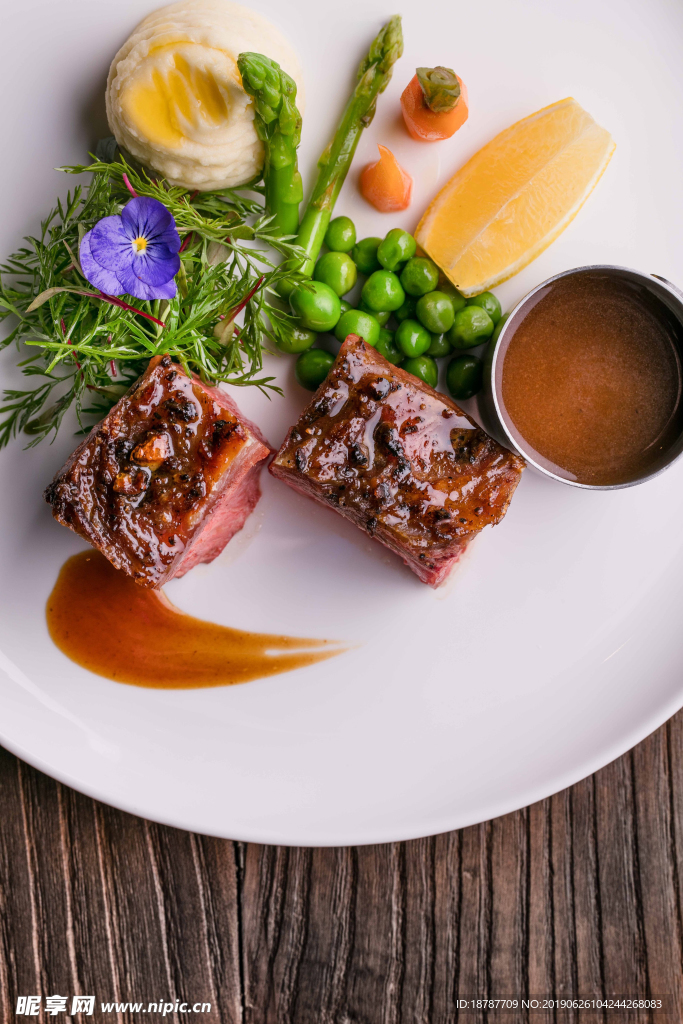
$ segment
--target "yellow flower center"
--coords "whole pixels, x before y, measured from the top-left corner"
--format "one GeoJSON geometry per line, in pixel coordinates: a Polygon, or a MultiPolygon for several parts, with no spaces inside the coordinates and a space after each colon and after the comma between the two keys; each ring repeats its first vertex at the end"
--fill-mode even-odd
{"type": "Polygon", "coordinates": [[[139,236],[133,240],[132,244],[134,249],[136,253],[140,253],[145,251],[147,247],[147,239],[143,237],[139,236]]]}

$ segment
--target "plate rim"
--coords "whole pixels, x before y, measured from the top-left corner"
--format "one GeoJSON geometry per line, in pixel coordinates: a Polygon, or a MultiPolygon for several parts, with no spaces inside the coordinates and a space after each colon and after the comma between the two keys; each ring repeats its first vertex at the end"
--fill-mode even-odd
{"type": "Polygon", "coordinates": [[[588,778],[627,753],[666,723],[683,707],[683,687],[658,711],[585,762],[581,768],[558,773],[548,787],[541,784],[527,787],[522,794],[523,802],[519,802],[520,792],[497,803],[490,800],[486,815],[445,822],[440,819],[429,832],[422,829],[393,832],[389,829],[368,836],[347,838],[330,836],[327,840],[319,838],[309,840],[284,836],[266,828],[261,831],[238,831],[229,835],[220,830],[197,828],[196,824],[172,816],[158,815],[132,803],[113,801],[97,792],[97,787],[82,785],[63,771],[55,770],[38,756],[24,750],[20,744],[7,739],[4,730],[0,726],[0,742],[5,749],[32,767],[58,782],[88,797],[113,808],[158,824],[197,834],[237,842],[293,848],[341,848],[391,844],[439,835],[484,823],[524,809],[555,795],[588,778]]]}

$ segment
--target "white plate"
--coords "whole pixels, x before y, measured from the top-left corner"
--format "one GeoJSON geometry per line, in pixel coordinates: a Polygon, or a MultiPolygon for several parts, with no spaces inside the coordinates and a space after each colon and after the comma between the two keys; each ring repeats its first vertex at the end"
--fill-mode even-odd
{"type": "MultiPolygon", "coordinates": [[[[3,585],[0,600],[0,739],[10,750],[69,785],[121,808],[187,829],[259,842],[312,845],[381,842],[435,833],[487,819],[549,795],[606,764],[658,726],[683,704],[680,593],[683,564],[681,517],[683,463],[641,488],[590,494],[526,473],[503,524],[480,537],[447,589],[436,593],[421,585],[397,560],[345,522],[263,474],[264,497],[245,530],[213,565],[199,568],[167,589],[177,605],[197,615],[244,628],[342,639],[353,646],[347,654],[315,667],[233,688],[161,692],[116,684],[80,669],[53,647],[45,630],[44,605],[59,568],[81,542],[52,520],[40,493],[75,443],[68,433],[27,453],[17,443],[1,454],[0,546],[3,585]]],[[[551,249],[498,291],[505,307],[542,279],[571,266],[594,263],[629,265],[683,283],[681,180],[683,176],[683,8],[663,0],[533,0],[461,4],[433,0],[428,9],[404,5],[406,53],[367,133],[337,209],[354,217],[362,234],[382,234],[396,223],[411,228],[435,187],[500,128],[572,93],[618,141],[612,164],[579,216],[551,249]],[[470,89],[471,120],[451,141],[434,146],[412,143],[399,127],[398,96],[418,64],[453,64],[470,89]],[[378,140],[389,144],[416,178],[415,203],[402,217],[377,215],[358,198],[354,179],[378,140]]],[[[70,183],[50,168],[82,159],[102,125],[102,91],[109,59],[139,18],[156,5],[145,0],[25,1],[3,11],[5,51],[0,71],[4,131],[0,194],[2,254],[11,252],[70,183]]],[[[320,5],[320,0],[259,0],[253,5],[279,24],[299,50],[309,89],[301,162],[310,187],[313,164],[344,104],[358,59],[391,9],[379,0],[320,5]]],[[[292,361],[274,362],[288,395],[270,402],[247,390],[236,397],[276,444],[308,396],[293,383],[292,361]]],[[[18,380],[10,351],[1,359],[5,382],[18,380]]]]}

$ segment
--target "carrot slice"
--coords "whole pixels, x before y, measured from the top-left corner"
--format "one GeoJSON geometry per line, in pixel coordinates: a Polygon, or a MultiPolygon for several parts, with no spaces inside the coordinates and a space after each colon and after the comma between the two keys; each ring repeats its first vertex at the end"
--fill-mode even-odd
{"type": "Polygon", "coordinates": [[[468,98],[466,86],[456,74],[461,90],[460,97],[452,110],[437,112],[430,110],[425,101],[424,96],[417,74],[411,80],[401,96],[401,106],[404,120],[409,134],[415,139],[421,141],[437,141],[451,137],[468,119],[468,98]]]}
{"type": "Polygon", "coordinates": [[[377,162],[366,165],[360,175],[360,191],[364,198],[380,212],[390,212],[404,210],[410,205],[413,181],[409,174],[402,168],[391,151],[386,147],[378,145],[380,158],[377,162]]]}

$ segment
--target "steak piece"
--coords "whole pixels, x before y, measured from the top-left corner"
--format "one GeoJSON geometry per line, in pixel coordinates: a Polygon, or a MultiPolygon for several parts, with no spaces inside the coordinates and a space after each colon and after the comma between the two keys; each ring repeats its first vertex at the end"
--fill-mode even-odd
{"type": "Polygon", "coordinates": [[[524,461],[494,441],[452,401],[407,372],[392,365],[356,335],[348,335],[325,381],[288,435],[270,466],[270,472],[297,490],[334,509],[396,553],[423,582],[435,587],[445,580],[470,540],[487,525],[499,523],[505,514],[524,467],[524,461]]]}
{"type": "Polygon", "coordinates": [[[261,495],[258,478],[262,462],[273,451],[254,425],[244,418],[223,391],[191,378],[167,356],[152,358],[144,374],[74,452],[44,493],[55,518],[98,548],[116,568],[124,571],[143,587],[157,588],[201,562],[211,562],[243,525],[261,495]]]}

